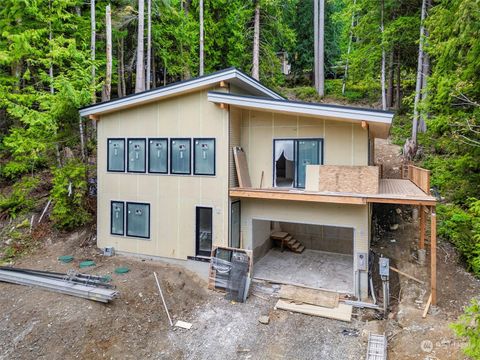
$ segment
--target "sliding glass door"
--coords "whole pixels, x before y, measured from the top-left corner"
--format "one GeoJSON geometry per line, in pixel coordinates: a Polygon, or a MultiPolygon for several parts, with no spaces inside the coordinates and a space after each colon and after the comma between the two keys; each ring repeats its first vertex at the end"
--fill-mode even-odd
{"type": "Polygon", "coordinates": [[[306,176],[306,165],[317,165],[321,163],[321,156],[320,139],[304,139],[296,141],[296,168],[297,174],[295,187],[301,188],[305,188],[306,176]]]}
{"type": "Polygon", "coordinates": [[[274,169],[273,184],[274,187],[288,187],[305,188],[306,182],[306,165],[318,165],[323,163],[323,139],[314,138],[316,139],[275,139],[273,151],[273,171],[274,169]]]}

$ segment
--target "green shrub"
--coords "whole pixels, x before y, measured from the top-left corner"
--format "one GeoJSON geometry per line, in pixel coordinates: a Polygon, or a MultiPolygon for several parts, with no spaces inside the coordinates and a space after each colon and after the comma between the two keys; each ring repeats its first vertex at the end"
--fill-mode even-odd
{"type": "Polygon", "coordinates": [[[70,229],[84,224],[89,221],[91,217],[89,213],[86,209],[86,202],[88,190],[88,186],[86,176],[86,165],[76,160],[70,160],[64,167],[53,170],[53,187],[51,193],[53,208],[51,217],[56,227],[63,229],[70,229]]]}
{"type": "Polygon", "coordinates": [[[14,184],[12,191],[9,196],[0,196],[0,212],[5,212],[12,218],[16,218],[20,214],[24,212],[29,211],[33,209],[35,205],[35,201],[32,195],[33,191],[37,188],[41,181],[36,177],[26,176],[19,181],[14,184]]]}
{"type": "Polygon", "coordinates": [[[480,200],[475,199],[471,199],[468,207],[465,211],[460,206],[451,204],[447,205],[439,205],[437,208],[439,219],[439,235],[451,241],[459,251],[461,255],[466,261],[468,270],[472,271],[475,275],[480,276],[480,200]]]}
{"type": "Polygon", "coordinates": [[[460,316],[459,320],[451,326],[457,336],[460,337],[466,338],[468,342],[466,347],[463,350],[465,354],[473,359],[480,359],[480,301],[474,298],[471,302],[470,306],[466,307],[464,314],[460,316]]]}
{"type": "Polygon", "coordinates": [[[316,91],[317,90],[313,87],[308,86],[305,86],[301,87],[297,87],[292,89],[293,93],[295,97],[302,101],[311,102],[317,102],[321,99],[316,91]]]}

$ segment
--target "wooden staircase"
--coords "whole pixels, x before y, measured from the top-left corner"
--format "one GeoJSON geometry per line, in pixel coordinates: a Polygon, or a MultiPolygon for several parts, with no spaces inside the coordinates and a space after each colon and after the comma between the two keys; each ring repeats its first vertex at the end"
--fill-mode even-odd
{"type": "Polygon", "coordinates": [[[286,232],[278,231],[271,233],[270,237],[274,242],[279,243],[280,243],[281,251],[283,252],[285,248],[286,248],[293,252],[297,253],[301,253],[305,250],[305,246],[301,244],[298,240],[294,239],[293,236],[286,232]]]}

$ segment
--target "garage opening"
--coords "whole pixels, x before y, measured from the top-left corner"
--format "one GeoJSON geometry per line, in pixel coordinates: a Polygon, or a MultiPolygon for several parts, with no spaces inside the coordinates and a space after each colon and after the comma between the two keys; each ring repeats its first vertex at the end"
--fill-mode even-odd
{"type": "Polygon", "coordinates": [[[336,291],[342,293],[354,293],[353,264],[354,242],[354,232],[353,228],[260,220],[253,220],[252,229],[254,268],[254,278],[265,280],[272,282],[305,286],[309,287],[336,291]]]}

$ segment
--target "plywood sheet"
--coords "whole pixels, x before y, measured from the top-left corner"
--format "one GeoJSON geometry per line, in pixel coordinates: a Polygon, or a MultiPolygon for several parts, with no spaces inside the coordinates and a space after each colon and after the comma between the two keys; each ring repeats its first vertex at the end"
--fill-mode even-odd
{"type": "Polygon", "coordinates": [[[279,297],[283,299],[292,300],[297,302],[320,306],[328,308],[334,308],[338,306],[339,298],[338,293],[321,290],[310,289],[289,285],[282,285],[279,293],[279,297]]]}
{"type": "Polygon", "coordinates": [[[250,188],[252,187],[245,153],[241,147],[234,147],[233,150],[234,157],[237,175],[240,188],[250,188]]]}
{"type": "Polygon", "coordinates": [[[352,309],[352,305],[347,305],[343,303],[339,303],[338,307],[333,308],[329,308],[307,304],[298,304],[284,300],[280,299],[275,306],[276,309],[281,309],[283,310],[301,313],[309,315],[318,316],[347,322],[351,322],[352,309]]]}
{"type": "MultiPolygon", "coordinates": [[[[371,194],[378,194],[379,190],[379,168],[375,166],[348,166],[326,165],[318,165],[311,169],[310,172],[315,171],[315,167],[318,169],[318,184],[307,184],[307,188],[310,191],[346,193],[371,194]]],[[[307,180],[315,181],[317,178],[311,175],[307,180]]]]}

